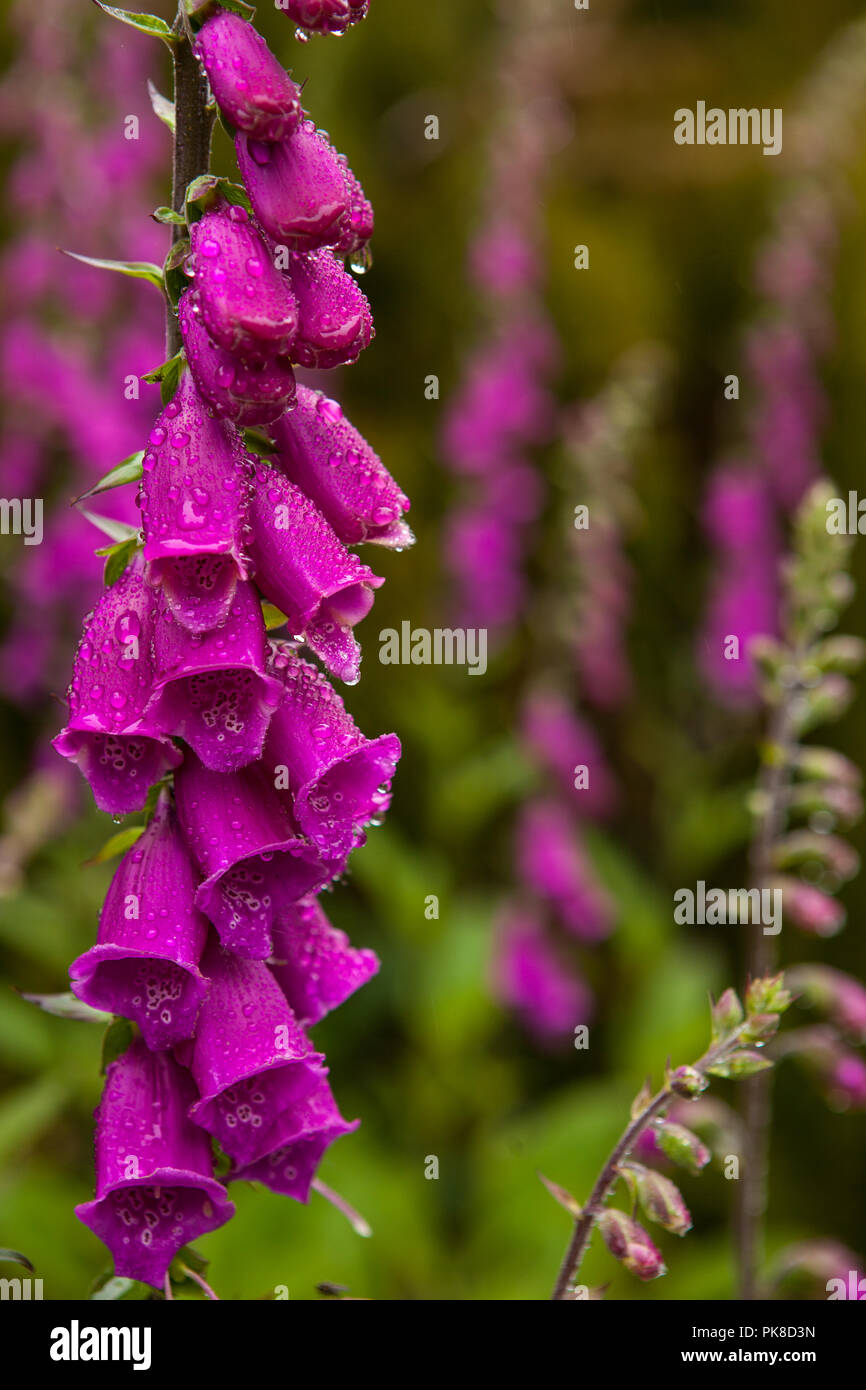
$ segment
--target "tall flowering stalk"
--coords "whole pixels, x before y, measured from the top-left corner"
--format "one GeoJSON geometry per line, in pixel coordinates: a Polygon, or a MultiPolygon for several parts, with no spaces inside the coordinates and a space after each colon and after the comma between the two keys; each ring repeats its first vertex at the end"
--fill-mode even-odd
{"type": "MultiPolygon", "coordinates": [[[[54,746],[86,775],[98,806],[116,816],[145,809],[145,824],[121,833],[126,848],[101,913],[97,943],[71,966],[72,991],[88,1006],[126,1020],[97,1113],[95,1197],[76,1213],[112,1250],[116,1274],[170,1290],[169,1269],[182,1246],[232,1217],[227,1185],[245,1178],[306,1202],[324,1149],[356,1126],[342,1119],[308,1030],[376,972],[379,963],[330,924],[319,899],[387,808],[401,745],[393,734],[366,739],[322,670],[300,655],[303,645],[339,680],[357,681],[361,654],[353,629],[368,612],[381,581],[348,547],[361,541],[402,546],[411,538],[401,518],[409,503],[332,399],[295,382],[294,365],[328,368],[355,361],[373,334],[369,305],[343,262],[361,263],[373,226],[372,210],[348,165],[302,109],[300,92],[251,25],[248,5],[185,2],[171,28],[155,17],[111,12],[166,42],[174,60],[174,104],[158,103],[174,130],[173,205],[154,214],[174,230],[166,267],[112,265],[162,285],[167,299],[168,361],[153,376],[162,383],[163,406],[137,459],[125,462],[95,492],[139,478],[140,525],[109,547],[105,591],[86,621],[69,690],[69,717],[54,746]],[[234,184],[207,173],[215,104],[235,142],[243,183],[234,184]],[[223,1154],[215,1176],[213,1141],[223,1154]]],[[[288,6],[286,15],[312,31],[341,32],[367,5],[309,2],[288,6]]]]}

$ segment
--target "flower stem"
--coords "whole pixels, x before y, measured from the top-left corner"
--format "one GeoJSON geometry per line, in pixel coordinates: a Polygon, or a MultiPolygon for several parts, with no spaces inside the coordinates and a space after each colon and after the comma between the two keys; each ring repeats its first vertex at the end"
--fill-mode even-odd
{"type": "MultiPolygon", "coordinates": [[[[172,210],[183,213],[185,193],[190,182],[209,171],[211,142],[215,113],[210,103],[207,79],[193,51],[182,0],[173,27],[177,40],[173,48],[175,123],[172,172],[172,210]]],[[[166,334],[166,358],[175,355],[182,345],[177,316],[170,302],[167,307],[166,334]]],[[[177,225],[173,227],[173,242],[184,236],[184,228],[177,225]]]]}

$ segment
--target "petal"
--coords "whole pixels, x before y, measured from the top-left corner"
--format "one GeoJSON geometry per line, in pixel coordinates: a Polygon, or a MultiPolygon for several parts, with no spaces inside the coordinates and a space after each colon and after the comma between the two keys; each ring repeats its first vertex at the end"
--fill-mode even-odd
{"type": "Polygon", "coordinates": [[[262,140],[279,140],[292,134],[301,119],[300,95],[297,87],[252,25],[238,15],[224,11],[218,12],[205,22],[196,37],[196,54],[205,67],[216,103],[231,125],[262,140]]]}
{"type": "Polygon", "coordinates": [[[312,899],[298,904],[286,913],[274,930],[274,958],[268,964],[298,1021],[310,1027],[342,1003],[379,971],[379,962],[373,951],[353,948],[345,934],[330,923],[317,900],[312,899]]]}
{"type": "Polygon", "coordinates": [[[316,129],[312,121],[305,119],[290,138],[274,143],[255,141],[240,132],[235,140],[236,152],[242,178],[257,218],[266,231],[276,242],[293,250],[306,250],[335,243],[344,232],[349,209],[350,193],[343,165],[331,145],[316,129]]]}
{"type": "Polygon", "coordinates": [[[203,325],[220,347],[235,352],[248,353],[260,351],[286,353],[290,349],[297,327],[297,307],[288,279],[275,267],[270,250],[243,208],[223,203],[193,225],[191,233],[192,258],[186,264],[193,267],[193,283],[203,325]]]}
{"type": "Polygon", "coordinates": [[[178,307],[179,322],[191,373],[199,391],[217,417],[250,427],[268,423],[276,419],[291,405],[297,388],[289,357],[264,343],[254,351],[229,352],[213,339],[204,323],[197,291],[191,288],[182,295],[178,307]]]}
{"type": "Polygon", "coordinates": [[[369,303],[357,284],[328,249],[292,257],[288,273],[298,307],[298,328],[292,351],[294,361],[307,368],[326,369],[354,363],[373,337],[373,322],[369,303]]]}

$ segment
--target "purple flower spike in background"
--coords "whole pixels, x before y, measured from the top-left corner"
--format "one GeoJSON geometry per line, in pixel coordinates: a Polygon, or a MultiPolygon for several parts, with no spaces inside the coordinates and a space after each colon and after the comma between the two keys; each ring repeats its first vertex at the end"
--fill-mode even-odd
{"type": "Polygon", "coordinates": [[[330,923],[318,900],[312,899],[299,903],[288,911],[273,931],[273,957],[269,962],[270,969],[283,991],[295,1017],[303,1026],[312,1026],[341,1004],[379,970],[379,962],[374,951],[352,947],[346,935],[330,923]]]}
{"type": "Polygon", "coordinates": [[[236,14],[223,11],[216,14],[205,22],[196,38],[196,52],[206,70],[214,97],[224,117],[230,125],[257,139],[275,141],[291,135],[299,123],[301,112],[299,90],[252,25],[236,14]]]}
{"type": "Polygon", "coordinates": [[[250,507],[251,532],[248,548],[259,590],[286,615],[292,634],[303,638],[331,672],[344,681],[355,682],[359,677],[360,649],[351,629],[372,609],[375,589],[384,582],[340,543],[332,528],[304,493],[276,470],[261,464],[256,467],[256,480],[250,507]]]}
{"type": "Polygon", "coordinates": [[[329,369],[353,363],[369,345],[374,332],[369,303],[354,278],[345,271],[341,263],[327,248],[307,255],[293,256],[289,268],[289,276],[298,307],[298,330],[293,349],[293,357],[300,365],[314,369],[329,369]]]}
{"type": "Polygon", "coordinates": [[[343,164],[328,140],[319,133],[311,120],[305,119],[290,139],[267,143],[239,134],[236,139],[236,153],[243,181],[257,219],[275,242],[294,251],[309,251],[319,247],[337,244],[346,233],[352,195],[343,164]]]}
{"type": "Polygon", "coordinates": [[[299,386],[296,407],[274,424],[273,435],[279,451],[275,461],[288,477],[315,503],[344,544],[373,543],[400,550],[415,540],[403,517],[411,505],[372,448],[344,416],[340,404],[307,387],[299,386]]]}
{"type": "Polygon", "coordinates": [[[219,346],[210,335],[202,319],[194,290],[182,294],[178,309],[180,326],[190,370],[200,393],[216,416],[242,426],[253,427],[272,422],[291,406],[296,391],[295,377],[288,356],[264,345],[252,353],[233,353],[219,346]]]}
{"type": "Polygon", "coordinates": [[[116,1277],[140,1280],[160,1289],[169,1266],[179,1249],[229,1221],[235,1210],[222,1185],[214,1179],[210,1138],[190,1121],[186,1112],[195,1099],[195,1089],[189,1076],[168,1054],[151,1052],[137,1039],[123,1055],[108,1067],[104,1092],[96,1113],[96,1199],[76,1207],[76,1215],[106,1244],[114,1257],[116,1277]]]}
{"type": "Polygon", "coordinates": [[[526,887],[554,908],[564,927],[581,941],[594,942],[608,935],[613,925],[613,907],[596,881],[579,842],[578,833],[567,811],[555,801],[528,802],[519,821],[516,834],[516,852],[520,875],[526,887]]]}
{"type": "Polygon", "coordinates": [[[294,815],[303,833],[309,836],[322,855],[330,859],[343,857],[364,840],[363,827],[384,813],[390,802],[390,784],[400,756],[400,742],[393,733],[371,740],[364,737],[345,708],[342,700],[318,669],[299,659],[288,645],[275,646],[272,669],[280,676],[285,691],[272,720],[264,754],[265,765],[274,771],[278,786],[286,785],[292,796],[294,815]]]}
{"type": "Polygon", "coordinates": [[[193,904],[198,879],[180,835],[168,792],[162,792],[153,817],[140,839],[128,850],[114,876],[101,913],[97,943],[69,967],[73,992],[88,1005],[137,1022],[149,1049],[166,1049],[191,1036],[207,985],[198,968],[209,926],[193,904]]]}
{"type": "Polygon", "coordinates": [[[343,34],[349,26],[365,18],[369,8],[369,0],[280,0],[278,8],[302,29],[318,33],[343,34]]]}
{"type": "Polygon", "coordinates": [[[142,577],[140,564],[134,565],[103,594],[85,625],[68,693],[70,715],[66,726],[53,741],[56,751],[76,764],[90,783],[98,808],[120,816],[144,807],[149,787],[182,758],[159,724],[144,711],[153,683],[152,637],[156,603],[155,596],[142,577]]]}
{"type": "Polygon", "coordinates": [[[225,947],[251,959],[266,959],[272,952],[272,928],[281,913],[328,882],[341,866],[323,863],[311,845],[300,835],[289,807],[275,789],[272,775],[258,762],[233,775],[210,772],[189,752],[175,778],[178,812],[190,849],[204,877],[196,895],[197,905],[215,925],[225,947]]]}
{"type": "Polygon", "coordinates": [[[237,433],[228,425],[209,416],[189,373],[183,374],[176,396],[157,419],[144,457],[141,499],[145,557],[149,582],[162,587],[167,602],[177,620],[194,632],[206,631],[226,620],[238,580],[248,577],[242,546],[250,471],[237,433]]]}
{"type": "Polygon", "coordinates": [[[494,992],[501,1001],[520,1015],[531,1032],[542,1043],[557,1042],[571,1035],[576,1025],[588,1022],[592,1012],[592,996],[583,981],[565,968],[559,952],[531,911],[510,906],[498,925],[492,971],[494,992]]]}
{"type": "Polygon", "coordinates": [[[225,204],[206,212],[193,226],[191,232],[193,304],[198,306],[202,324],[221,349],[245,353],[289,353],[297,328],[297,306],[287,279],[275,266],[268,248],[243,207],[225,204]]]}
{"type": "Polygon", "coordinates": [[[242,581],[237,584],[225,624],[205,634],[192,634],[176,621],[166,604],[155,624],[155,687],[148,714],[156,723],[189,744],[207,768],[224,773],[237,770],[260,756],[270,718],[282,695],[281,683],[265,671],[267,644],[259,600],[252,584],[242,581]]]}

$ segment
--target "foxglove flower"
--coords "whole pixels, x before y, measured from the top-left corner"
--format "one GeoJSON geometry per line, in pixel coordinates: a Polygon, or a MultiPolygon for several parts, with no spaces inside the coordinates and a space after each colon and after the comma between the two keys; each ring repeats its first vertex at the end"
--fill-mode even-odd
{"type": "Polygon", "coordinates": [[[242,179],[258,221],[273,241],[293,251],[306,251],[338,243],[348,230],[349,209],[352,195],[343,162],[326,138],[317,131],[313,122],[306,119],[289,139],[268,143],[240,134],[236,137],[236,152],[242,179]]]}
{"type": "Polygon", "coordinates": [[[353,948],[345,934],[330,923],[317,899],[310,899],[299,903],[284,914],[273,933],[273,957],[268,964],[298,1022],[305,1026],[312,1026],[341,1004],[378,971],[379,961],[371,950],[353,948]]]}
{"type": "Polygon", "coordinates": [[[194,1040],[184,1049],[201,1098],[190,1108],[190,1117],[217,1139],[225,1152],[239,1164],[253,1163],[303,1131],[302,1118],[309,1098],[314,1097],[324,1078],[323,1057],[315,1053],[266,965],[228,954],[212,941],[203,962],[209,982],[208,996],[202,1008],[194,1040]]]}
{"type": "Polygon", "coordinates": [[[152,819],[139,840],[127,851],[112,880],[101,912],[97,944],[70,966],[73,993],[90,1006],[133,1020],[139,1026],[147,1046],[153,1051],[168,1048],[192,1035],[206,985],[198,967],[209,924],[193,905],[198,881],[177,825],[167,791],[162,792],[152,819]]]}
{"type": "Polygon", "coordinates": [[[303,255],[292,256],[288,273],[298,308],[298,328],[292,352],[293,359],[302,366],[315,369],[330,369],[355,362],[370,342],[374,333],[369,303],[357,283],[328,248],[303,255]]]}
{"type": "Polygon", "coordinates": [[[609,1207],[599,1216],[597,1224],[608,1249],[624,1267],[642,1281],[652,1280],[667,1273],[660,1252],[643,1227],[623,1212],[609,1207]]]}
{"type": "Polygon", "coordinates": [[[190,374],[184,372],[175,398],[165,408],[151,433],[143,464],[143,482],[140,496],[148,580],[161,588],[174,617],[192,632],[206,631],[224,621],[229,611],[238,579],[248,577],[242,544],[250,473],[238,434],[227,424],[209,417],[190,374]]]}
{"type": "Polygon", "coordinates": [[[361,734],[335,690],[317,668],[299,659],[286,644],[275,645],[271,668],[283,682],[283,697],[272,718],[263,760],[278,787],[290,791],[296,823],[326,858],[343,858],[364,839],[363,827],[386,810],[390,802],[390,783],[400,756],[400,742],[393,733],[369,740],[361,734]]]}
{"type": "Polygon", "coordinates": [[[272,953],[272,927],[285,911],[333,878],[342,865],[324,862],[300,833],[285,799],[275,790],[273,779],[260,761],[232,775],[209,771],[190,751],[174,776],[178,813],[191,853],[204,877],[196,893],[196,905],[214,924],[225,947],[245,957],[264,960],[272,953]]]}
{"type": "Polygon", "coordinates": [[[297,307],[288,280],[275,266],[267,245],[242,206],[223,204],[204,213],[191,229],[191,257],[186,264],[193,269],[192,289],[203,325],[218,346],[231,352],[288,354],[297,328],[297,307]]]}
{"type": "MultiPolygon", "coordinates": [[[[308,1201],[312,1183],[324,1152],[334,1141],[357,1129],[360,1121],[348,1122],[341,1116],[329,1086],[322,1072],[317,1088],[304,1097],[303,1102],[290,1111],[294,1136],[288,1137],[275,1149],[257,1161],[235,1168],[230,1175],[230,1180],[258,1181],[274,1192],[304,1203],[308,1201]]],[[[283,1119],[283,1129],[289,1129],[288,1115],[283,1119]]]]}
{"type": "Polygon", "coordinates": [[[525,886],[553,906],[563,926],[580,940],[591,942],[599,940],[608,934],[613,924],[613,910],[609,899],[598,884],[586,859],[574,826],[566,811],[553,801],[529,802],[524,810],[516,832],[516,850],[519,872],[525,886]]]}
{"type": "Polygon", "coordinates": [[[222,1185],[214,1179],[210,1138],[189,1120],[187,1113],[196,1096],[191,1077],[165,1052],[150,1052],[142,1040],[136,1040],[121,1057],[108,1066],[104,1092],[96,1113],[96,1199],[76,1207],[76,1216],[106,1244],[114,1257],[116,1275],[161,1287],[172,1260],[181,1248],[227,1222],[235,1210],[222,1185]]]}
{"type": "Polygon", "coordinates": [[[234,772],[260,756],[271,715],[282,695],[281,683],[265,671],[267,644],[260,603],[252,583],[238,582],[225,623],[205,634],[192,634],[176,620],[166,604],[154,625],[155,687],[148,713],[157,725],[188,743],[207,768],[220,772],[234,772]]]}
{"type": "MultiPolygon", "coordinates": [[[[348,256],[352,262],[364,252],[374,232],[375,220],[373,207],[367,198],[359,181],[347,164],[344,169],[349,193],[349,212],[344,230],[334,249],[338,254],[348,256]]],[[[366,269],[369,263],[361,256],[360,269],[366,269]]]]}
{"type": "Polygon", "coordinates": [[[299,90],[253,26],[234,13],[220,11],[206,21],[196,36],[195,50],[207,73],[213,94],[222,114],[230,125],[257,139],[275,141],[291,135],[298,126],[301,114],[299,90]]]}
{"type": "Polygon", "coordinates": [[[300,28],[320,33],[343,34],[349,26],[361,20],[368,14],[369,0],[279,0],[278,8],[297,24],[300,28]]]}
{"type": "Polygon", "coordinates": [[[279,450],[275,460],[283,471],[317,506],[345,545],[367,542],[400,549],[413,543],[414,537],[402,517],[411,505],[369,444],[344,416],[340,404],[307,387],[299,386],[296,407],[275,423],[272,433],[279,450]]]}
{"type": "Polygon", "coordinates": [[[264,346],[254,352],[234,353],[222,348],[211,336],[203,321],[195,291],[189,289],[181,297],[178,307],[179,323],[190,370],[201,395],[217,417],[247,427],[267,424],[278,418],[291,405],[296,391],[295,377],[288,356],[264,346]]]}
{"type": "Polygon", "coordinates": [[[152,640],[155,600],[137,562],[104,592],[85,624],[68,693],[69,721],[52,743],[57,752],[77,765],[91,785],[97,806],[112,815],[122,815],[143,808],[150,786],[181,761],[181,754],[159,724],[146,715],[145,708],[153,683],[152,640]]]}
{"type": "Polygon", "coordinates": [[[250,506],[251,532],[247,546],[259,590],[286,615],[292,635],[301,636],[332,673],[349,682],[358,680],[361,651],[351,629],[369,612],[374,600],[373,590],[385,582],[342,546],[330,525],[303,492],[276,470],[262,464],[256,467],[256,482],[250,506]]]}
{"type": "Polygon", "coordinates": [[[576,811],[602,819],[611,813],[616,803],[616,788],[597,737],[589,725],[577,716],[566,699],[556,690],[549,688],[536,688],[528,699],[523,710],[523,734],[528,745],[570,797],[576,811]]]}
{"type": "Polygon", "coordinates": [[[584,983],[565,963],[534,914],[526,910],[510,908],[498,925],[492,974],[495,993],[504,1004],[519,1014],[532,1034],[542,1043],[550,1043],[572,1035],[576,1026],[588,1022],[592,1012],[592,998],[584,983]]]}

